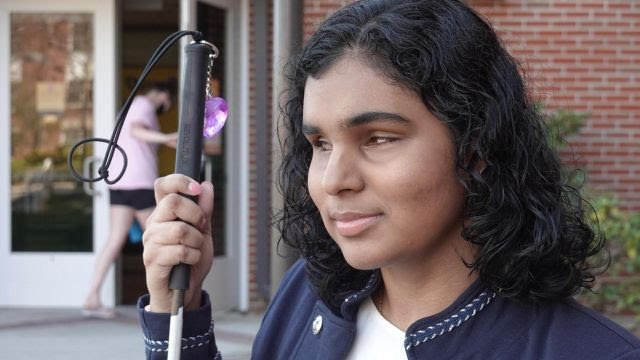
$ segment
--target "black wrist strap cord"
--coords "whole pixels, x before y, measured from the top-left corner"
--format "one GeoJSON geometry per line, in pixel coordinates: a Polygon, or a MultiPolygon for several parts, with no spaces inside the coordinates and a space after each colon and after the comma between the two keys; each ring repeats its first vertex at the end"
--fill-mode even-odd
{"type": "Polygon", "coordinates": [[[195,43],[202,41],[202,33],[197,31],[177,31],[166,38],[157,48],[148,61],[140,76],[130,94],[117,115],[116,119],[116,123],[110,140],[102,138],[89,138],[79,141],[71,148],[67,159],[69,167],[74,177],[79,180],[85,182],[95,182],[103,180],[109,185],[114,184],[120,180],[124,174],[128,163],[126,153],[117,143],[127,114],[136,94],[151,70],[159,60],[174,43],[180,38],[187,35],[191,35],[195,43]],[[73,164],[73,156],[76,150],[81,146],[91,142],[102,142],[108,144],[102,163],[98,171],[98,176],[88,178],[81,175],[75,168],[73,164]],[[118,176],[113,179],[109,179],[109,167],[116,149],[120,152],[123,157],[123,167],[118,176]]]}

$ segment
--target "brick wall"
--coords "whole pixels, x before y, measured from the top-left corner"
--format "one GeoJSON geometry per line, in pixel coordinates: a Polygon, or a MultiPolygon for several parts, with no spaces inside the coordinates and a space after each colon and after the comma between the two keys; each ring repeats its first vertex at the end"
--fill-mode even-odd
{"type": "MultiPolygon", "coordinates": [[[[563,154],[576,160],[588,173],[588,185],[598,189],[615,192],[626,209],[640,210],[640,1],[634,0],[469,0],[470,5],[490,20],[513,55],[522,62],[534,98],[544,102],[549,109],[563,108],[590,114],[586,124],[578,136],[571,139],[571,154],[563,154]]],[[[351,0],[305,0],[304,19],[305,40],[324,18],[351,0]]]]}
{"type": "MultiPolygon", "coordinates": [[[[271,93],[262,94],[262,89],[256,89],[256,59],[255,24],[257,15],[254,6],[254,2],[250,1],[249,11],[250,41],[249,45],[250,57],[249,69],[250,75],[249,100],[250,104],[249,111],[249,196],[249,249],[248,253],[249,279],[249,310],[264,309],[267,302],[266,297],[258,290],[258,271],[268,271],[268,269],[258,269],[258,241],[264,241],[269,238],[264,233],[270,234],[270,229],[259,229],[260,225],[264,223],[264,219],[258,219],[259,216],[269,216],[269,214],[258,214],[258,181],[266,181],[259,178],[257,171],[258,154],[257,150],[258,136],[267,137],[267,148],[271,149],[271,112],[267,112],[266,116],[267,124],[267,131],[263,134],[257,133],[256,128],[257,115],[256,102],[256,96],[266,96],[267,104],[271,104],[271,93]]],[[[267,26],[269,30],[267,48],[268,69],[267,86],[271,88],[271,76],[273,40],[272,32],[273,26],[273,0],[267,0],[267,26]]],[[[269,163],[266,168],[271,168],[269,163]]],[[[271,178],[270,174],[267,179],[271,178]]]]}
{"type": "Polygon", "coordinates": [[[327,17],[338,9],[355,1],[349,0],[304,0],[303,16],[304,40],[306,40],[315,30],[320,23],[327,17]]]}
{"type": "Polygon", "coordinates": [[[588,184],[599,189],[615,192],[626,208],[640,211],[640,2],[633,0],[543,0],[521,1],[509,0],[495,1],[478,0],[470,2],[477,10],[489,18],[515,56],[521,60],[534,86],[533,94],[552,108],[560,107],[591,114],[586,124],[579,135],[571,140],[573,154],[588,172],[588,184]]]}

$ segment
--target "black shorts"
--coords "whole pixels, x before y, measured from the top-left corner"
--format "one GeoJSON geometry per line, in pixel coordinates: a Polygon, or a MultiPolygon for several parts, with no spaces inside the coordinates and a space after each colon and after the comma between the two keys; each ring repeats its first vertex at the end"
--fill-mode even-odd
{"type": "Polygon", "coordinates": [[[131,207],[137,210],[141,210],[153,207],[156,205],[155,201],[154,190],[148,189],[126,190],[117,190],[109,189],[110,197],[110,205],[121,205],[131,207]]]}

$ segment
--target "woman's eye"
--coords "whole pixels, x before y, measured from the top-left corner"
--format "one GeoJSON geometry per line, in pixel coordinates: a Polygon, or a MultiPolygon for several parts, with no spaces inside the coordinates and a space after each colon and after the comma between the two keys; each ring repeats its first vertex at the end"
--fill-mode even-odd
{"type": "Polygon", "coordinates": [[[391,142],[395,140],[395,138],[383,136],[372,136],[369,140],[368,144],[371,145],[379,145],[391,142]]]}
{"type": "Polygon", "coordinates": [[[313,147],[321,151],[328,151],[332,149],[331,145],[327,142],[321,139],[316,139],[311,141],[310,141],[313,147]]]}

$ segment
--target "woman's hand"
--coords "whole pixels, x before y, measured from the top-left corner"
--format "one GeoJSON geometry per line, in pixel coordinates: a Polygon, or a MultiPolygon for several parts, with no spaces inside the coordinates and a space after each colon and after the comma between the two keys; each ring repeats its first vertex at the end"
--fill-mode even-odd
{"type": "Polygon", "coordinates": [[[164,145],[175,149],[177,146],[178,136],[178,132],[172,132],[174,133],[169,133],[165,134],[165,138],[164,145]]]}
{"type": "Polygon", "coordinates": [[[197,309],[200,305],[202,284],[212,265],[213,259],[213,246],[210,221],[213,208],[214,193],[212,184],[208,182],[199,183],[188,177],[177,173],[156,180],[154,186],[157,205],[147,221],[143,239],[144,248],[143,259],[146,270],[146,281],[150,296],[150,310],[154,312],[170,312],[171,296],[169,281],[171,270],[174,266],[180,263],[191,265],[189,289],[185,292],[185,309],[197,309]],[[180,194],[199,197],[197,203],[180,194]]]}

